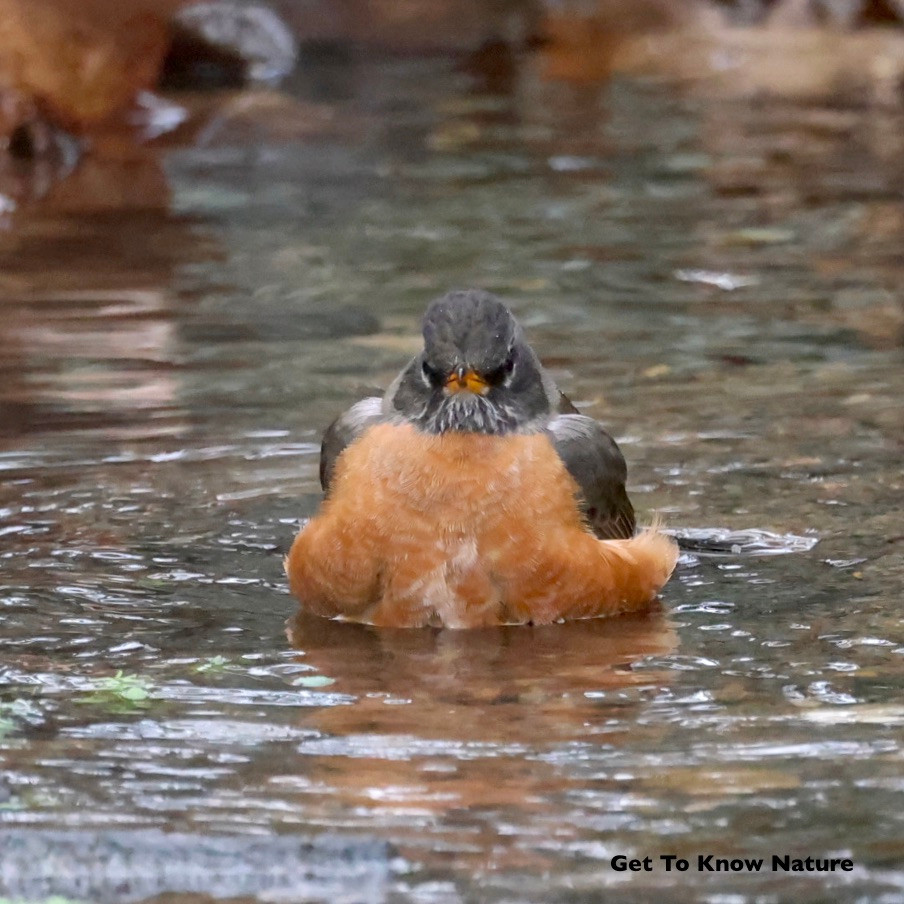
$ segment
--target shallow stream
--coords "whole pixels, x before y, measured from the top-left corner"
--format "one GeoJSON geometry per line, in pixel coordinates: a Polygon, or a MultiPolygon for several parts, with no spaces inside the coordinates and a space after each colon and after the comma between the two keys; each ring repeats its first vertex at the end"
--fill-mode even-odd
{"type": "Polygon", "coordinates": [[[16,212],[0,237],[0,895],[39,902],[56,893],[75,901],[587,902],[594,901],[900,901],[904,895],[904,474],[902,279],[904,275],[904,116],[853,107],[701,101],[661,85],[624,82],[579,87],[543,82],[530,61],[493,85],[440,61],[308,61],[294,78],[295,107],[229,108],[188,146],[165,146],[114,171],[89,161],[16,212]],[[280,562],[302,520],[316,511],[319,434],[355,399],[384,387],[417,346],[419,314],[433,296],[472,284],[506,297],[565,391],[620,439],[640,522],[660,517],[668,528],[771,532],[766,547],[684,557],[656,612],[644,618],[482,631],[378,631],[314,620],[294,621],[280,562]],[[854,871],[811,874],[772,872],[771,854],[851,857],[854,871]],[[614,871],[616,855],[689,857],[687,873],[614,871]],[[762,871],[714,874],[696,869],[696,856],[767,858],[762,871]],[[122,205],[103,205],[90,193],[109,179],[122,186],[122,205]]]}

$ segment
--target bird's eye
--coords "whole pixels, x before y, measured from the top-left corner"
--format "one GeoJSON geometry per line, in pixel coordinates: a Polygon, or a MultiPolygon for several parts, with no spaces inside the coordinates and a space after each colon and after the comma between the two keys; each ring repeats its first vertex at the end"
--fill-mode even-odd
{"type": "Polygon", "coordinates": [[[515,368],[515,356],[513,351],[503,364],[487,375],[487,382],[493,385],[504,385],[508,384],[515,368]]]}
{"type": "Polygon", "coordinates": [[[440,373],[432,367],[425,359],[422,363],[422,375],[426,384],[432,386],[437,386],[442,382],[440,373]]]}

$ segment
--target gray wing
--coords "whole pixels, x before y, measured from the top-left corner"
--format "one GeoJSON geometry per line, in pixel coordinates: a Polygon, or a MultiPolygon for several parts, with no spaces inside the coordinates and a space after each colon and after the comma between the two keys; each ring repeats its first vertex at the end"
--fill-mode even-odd
{"type": "Polygon", "coordinates": [[[323,491],[328,494],[337,460],[346,447],[360,436],[365,430],[384,419],[382,412],[382,399],[375,397],[369,397],[358,402],[333,422],[326,430],[322,441],[320,463],[320,480],[323,491]]]}
{"type": "Polygon", "coordinates": [[[634,511],[625,488],[627,472],[625,461],[615,442],[595,420],[578,414],[562,414],[552,420],[547,429],[558,454],[581,491],[581,508],[596,536],[602,539],[630,538],[636,527],[634,511]]]}

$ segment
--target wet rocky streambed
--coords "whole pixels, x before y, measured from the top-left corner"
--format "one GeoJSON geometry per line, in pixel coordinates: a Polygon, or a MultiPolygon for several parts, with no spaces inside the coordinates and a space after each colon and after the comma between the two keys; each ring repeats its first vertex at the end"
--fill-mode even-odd
{"type": "Polygon", "coordinates": [[[848,105],[703,101],[656,83],[625,80],[581,86],[544,82],[530,64],[492,86],[444,61],[329,59],[304,61],[288,87],[314,120],[295,124],[279,109],[222,118],[190,144],[160,148],[117,168],[87,160],[5,223],[0,243],[0,895],[39,903],[57,894],[71,901],[492,901],[900,901],[904,895],[904,483],[902,329],[904,122],[901,112],[848,105]],[[419,314],[434,295],[470,284],[505,296],[565,391],[618,438],[629,463],[629,487],[642,523],[776,535],[714,555],[685,555],[657,610],[644,618],[480,631],[393,631],[294,619],[280,564],[298,525],[318,506],[318,436],[336,413],[386,383],[417,346],[419,314]],[[854,870],[818,873],[772,871],[771,855],[851,857],[854,870]],[[615,855],[688,857],[687,873],[616,871],[610,863],[615,855]],[[763,870],[714,874],[696,869],[696,856],[767,858],[763,870]],[[121,205],[92,203],[91,191],[120,185],[121,205]]]}

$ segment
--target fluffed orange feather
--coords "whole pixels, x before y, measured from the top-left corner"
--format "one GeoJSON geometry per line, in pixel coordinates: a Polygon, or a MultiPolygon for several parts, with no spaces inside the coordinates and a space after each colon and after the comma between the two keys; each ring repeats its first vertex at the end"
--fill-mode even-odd
{"type": "Polygon", "coordinates": [[[341,454],[331,490],[319,513],[297,535],[285,564],[291,590],[306,609],[317,614],[386,626],[442,625],[459,628],[512,623],[540,623],[642,610],[650,605],[673,571],[678,551],[673,540],[653,529],[627,540],[596,540],[583,520],[577,504],[577,488],[545,434],[494,436],[458,433],[424,434],[408,424],[377,424],[341,454]]]}

